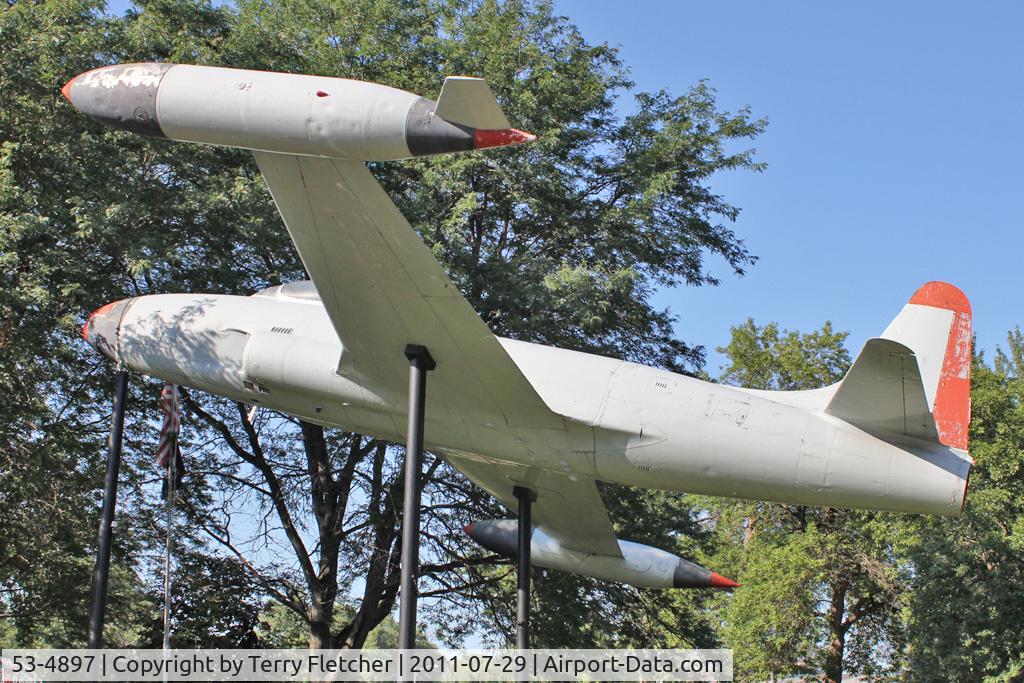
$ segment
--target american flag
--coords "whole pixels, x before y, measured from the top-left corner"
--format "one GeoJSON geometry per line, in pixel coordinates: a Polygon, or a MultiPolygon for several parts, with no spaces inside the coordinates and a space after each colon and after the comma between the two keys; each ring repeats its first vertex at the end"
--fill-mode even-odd
{"type": "Polygon", "coordinates": [[[163,414],[163,423],[161,428],[159,445],[157,450],[156,461],[159,467],[167,469],[177,448],[177,438],[180,432],[179,404],[178,387],[173,384],[165,384],[161,394],[160,407],[163,414]]]}

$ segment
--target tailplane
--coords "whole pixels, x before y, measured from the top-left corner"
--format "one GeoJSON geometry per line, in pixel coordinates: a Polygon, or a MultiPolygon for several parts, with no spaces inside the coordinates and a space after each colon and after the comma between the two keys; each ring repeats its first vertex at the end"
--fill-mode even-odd
{"type": "Polygon", "coordinates": [[[930,282],[918,289],[900,313],[879,337],[868,341],[827,405],[826,412],[874,433],[898,433],[935,441],[963,451],[967,451],[970,416],[970,377],[972,336],[970,303],[961,290],[945,282],[930,282]]]}

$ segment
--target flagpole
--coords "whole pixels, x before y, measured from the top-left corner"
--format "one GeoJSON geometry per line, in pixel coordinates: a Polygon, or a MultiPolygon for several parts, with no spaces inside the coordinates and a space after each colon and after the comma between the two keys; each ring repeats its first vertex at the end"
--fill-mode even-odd
{"type": "Polygon", "coordinates": [[[170,648],[171,615],[172,562],[173,536],[173,509],[176,492],[176,473],[178,444],[176,435],[170,435],[171,443],[170,455],[167,470],[166,526],[165,567],[164,595],[163,636],[162,648],[166,653],[170,648]]]}

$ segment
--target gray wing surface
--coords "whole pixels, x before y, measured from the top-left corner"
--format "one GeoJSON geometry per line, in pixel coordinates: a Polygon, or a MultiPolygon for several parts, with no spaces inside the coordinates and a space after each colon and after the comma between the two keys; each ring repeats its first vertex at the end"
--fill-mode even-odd
{"type": "Polygon", "coordinates": [[[451,413],[503,415],[509,427],[564,429],[563,418],[551,411],[475,311],[445,274],[443,269],[362,162],[260,152],[253,153],[304,265],[318,291],[343,347],[338,372],[391,395],[405,397],[408,381],[408,362],[403,354],[407,343],[426,345],[438,366],[430,375],[429,410],[442,408],[451,413]]]}
{"type": "Polygon", "coordinates": [[[564,547],[585,553],[621,557],[621,551],[609,516],[594,479],[577,476],[573,478],[564,473],[546,469],[508,464],[466,456],[446,454],[448,461],[475,483],[515,511],[519,503],[511,491],[515,485],[525,485],[537,493],[537,499],[532,508],[534,523],[564,547]]]}

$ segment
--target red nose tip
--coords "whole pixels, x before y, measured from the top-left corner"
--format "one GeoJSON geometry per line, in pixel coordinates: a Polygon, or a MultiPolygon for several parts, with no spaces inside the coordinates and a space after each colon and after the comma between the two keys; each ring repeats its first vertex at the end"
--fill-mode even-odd
{"type": "Polygon", "coordinates": [[[511,128],[506,129],[492,130],[474,130],[474,149],[479,149],[529,143],[533,142],[538,138],[534,134],[511,128]]]}
{"type": "Polygon", "coordinates": [[[472,532],[474,527],[474,523],[470,523],[470,524],[465,525],[464,530],[467,535],[472,535],[472,532]]]}
{"type": "Polygon", "coordinates": [[[68,80],[66,84],[62,87],[61,92],[65,99],[70,103],[71,101],[70,92],[72,84],[76,77],[71,78],[73,79],[68,80]]]}
{"type": "Polygon", "coordinates": [[[712,571],[709,580],[709,587],[723,589],[728,589],[740,587],[740,584],[732,580],[722,576],[712,571]]]}

